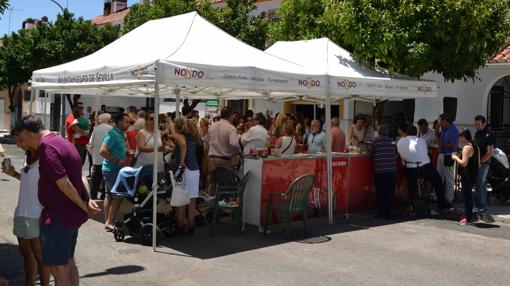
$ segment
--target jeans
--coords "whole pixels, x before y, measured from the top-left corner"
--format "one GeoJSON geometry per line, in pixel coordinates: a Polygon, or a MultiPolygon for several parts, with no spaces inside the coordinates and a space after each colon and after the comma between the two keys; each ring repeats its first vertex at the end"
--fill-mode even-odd
{"type": "Polygon", "coordinates": [[[473,189],[474,182],[471,182],[466,176],[462,176],[461,178],[462,190],[465,202],[465,218],[470,222],[472,218],[473,200],[472,187],[473,189]]]}
{"type": "MultiPolygon", "coordinates": [[[[91,196],[93,199],[97,199],[98,193],[100,189],[101,184],[103,181],[102,165],[93,165],[91,177],[91,196]]],[[[102,197],[104,198],[104,192],[105,194],[104,190],[103,193],[102,197]]]]}
{"type": "Polygon", "coordinates": [[[82,167],[85,161],[86,161],[86,157],[88,152],[86,146],[87,145],[79,144],[75,144],[75,146],[80,156],[81,160],[82,167]]]}
{"type": "Polygon", "coordinates": [[[375,174],[375,184],[376,188],[375,199],[376,207],[378,212],[378,216],[390,219],[391,217],[392,204],[395,196],[396,180],[396,173],[381,173],[379,174],[375,174]]]}
{"type": "Polygon", "coordinates": [[[475,206],[479,209],[485,209],[487,205],[487,201],[486,180],[487,174],[489,170],[490,165],[488,164],[482,164],[480,167],[477,180],[475,184],[475,206]]]}
{"type": "Polygon", "coordinates": [[[428,179],[431,183],[438,199],[438,205],[440,209],[446,208],[451,206],[449,202],[445,198],[444,190],[441,177],[438,172],[434,169],[430,163],[417,168],[406,168],[406,174],[411,200],[414,201],[417,197],[417,186],[418,176],[428,179]]]}
{"type": "Polygon", "coordinates": [[[454,198],[455,179],[454,172],[454,166],[450,167],[445,166],[444,163],[444,155],[446,154],[439,154],[437,164],[437,171],[439,174],[441,179],[444,186],[444,192],[445,198],[448,203],[452,202],[454,198]]]}

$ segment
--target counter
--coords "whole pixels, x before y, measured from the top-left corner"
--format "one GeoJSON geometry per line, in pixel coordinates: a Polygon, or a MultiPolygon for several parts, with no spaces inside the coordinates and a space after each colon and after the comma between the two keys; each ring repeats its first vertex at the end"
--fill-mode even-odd
{"type": "MultiPolygon", "coordinates": [[[[250,177],[245,191],[243,211],[244,222],[258,226],[263,222],[270,192],[285,192],[293,180],[304,174],[312,173],[316,175],[315,185],[309,195],[309,205],[314,211],[309,215],[327,215],[327,189],[326,154],[308,155],[297,154],[292,156],[257,158],[244,158],[244,173],[250,172],[250,177]]],[[[333,153],[333,181],[334,191],[333,206],[335,214],[341,214],[349,212],[372,209],[375,189],[371,155],[333,153]]],[[[279,218],[273,213],[271,222],[278,222],[279,218]]]]}

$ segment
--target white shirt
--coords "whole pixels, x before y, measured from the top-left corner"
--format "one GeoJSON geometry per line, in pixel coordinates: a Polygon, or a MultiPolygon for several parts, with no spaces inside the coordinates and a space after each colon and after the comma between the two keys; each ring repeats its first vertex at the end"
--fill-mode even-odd
{"type": "Polygon", "coordinates": [[[293,155],[295,154],[296,142],[295,138],[290,136],[283,136],[282,139],[282,144],[280,148],[281,154],[284,155],[293,155]]]}
{"type": "Polygon", "coordinates": [[[398,151],[403,161],[404,166],[408,168],[416,168],[416,162],[420,162],[419,165],[420,167],[430,163],[430,159],[428,155],[428,151],[426,142],[421,138],[414,136],[409,136],[402,138],[398,141],[397,146],[398,151]],[[406,166],[406,161],[410,162],[406,166]]]}
{"type": "MultiPolygon", "coordinates": [[[[39,218],[43,208],[38,199],[38,192],[39,170],[39,161],[35,161],[29,168],[27,173],[24,169],[20,171],[20,191],[18,200],[18,204],[15,210],[14,216],[18,217],[39,218]]],[[[24,166],[26,168],[26,162],[24,166]]]]}
{"type": "Polygon", "coordinates": [[[420,132],[419,137],[423,139],[424,139],[426,143],[429,148],[432,147],[437,147],[435,143],[436,136],[435,135],[435,131],[429,128],[427,133],[425,134],[421,134],[420,132]]]}
{"type": "Polygon", "coordinates": [[[266,128],[261,125],[257,125],[251,127],[247,132],[243,134],[241,138],[241,142],[244,147],[243,152],[244,155],[249,155],[251,149],[266,148],[269,137],[269,134],[266,128]]]}
{"type": "Polygon", "coordinates": [[[89,143],[91,146],[92,150],[91,155],[92,153],[92,160],[94,165],[102,165],[104,159],[100,154],[101,145],[103,144],[103,141],[105,134],[113,128],[110,124],[102,123],[97,126],[95,126],[90,138],[89,143]]]}

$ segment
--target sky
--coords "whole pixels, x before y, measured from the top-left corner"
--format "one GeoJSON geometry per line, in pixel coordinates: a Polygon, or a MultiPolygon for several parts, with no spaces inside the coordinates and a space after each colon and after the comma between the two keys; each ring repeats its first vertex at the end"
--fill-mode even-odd
{"type": "MultiPolygon", "coordinates": [[[[58,13],[61,11],[59,7],[50,0],[9,0],[10,7],[12,8],[11,14],[10,10],[4,11],[4,15],[0,15],[0,37],[9,32],[9,13],[11,15],[10,20],[10,32],[21,29],[23,21],[29,18],[36,18],[40,19],[43,16],[47,16],[50,21],[54,21],[58,13]]],[[[104,0],[56,0],[64,8],[67,6],[70,11],[75,14],[75,17],[83,16],[86,19],[91,19],[103,13],[103,6],[104,0]]],[[[141,2],[138,0],[128,0],[128,6],[141,2]]]]}

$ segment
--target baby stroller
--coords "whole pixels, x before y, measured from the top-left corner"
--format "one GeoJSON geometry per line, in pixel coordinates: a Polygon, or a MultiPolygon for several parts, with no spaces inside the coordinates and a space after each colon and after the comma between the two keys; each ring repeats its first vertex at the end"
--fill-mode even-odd
{"type": "Polygon", "coordinates": [[[489,170],[487,177],[487,181],[490,185],[492,189],[493,196],[502,201],[506,201],[510,199],[510,167],[507,155],[499,148],[494,148],[489,170]]]}
{"type": "MultiPolygon", "coordinates": [[[[128,167],[122,168],[117,179],[112,191],[113,195],[130,200],[133,204],[132,212],[124,216],[124,220],[115,222],[113,232],[116,241],[123,241],[127,232],[132,236],[136,236],[141,239],[144,244],[150,244],[152,241],[153,219],[153,199],[154,190],[151,190],[153,181],[153,165],[147,165],[140,168],[134,168],[128,167]]],[[[177,233],[177,222],[174,211],[172,210],[165,214],[157,213],[157,230],[167,236],[171,236],[177,233]]],[[[169,201],[171,195],[172,185],[168,172],[158,173],[158,180],[157,199],[169,201]]]]}

